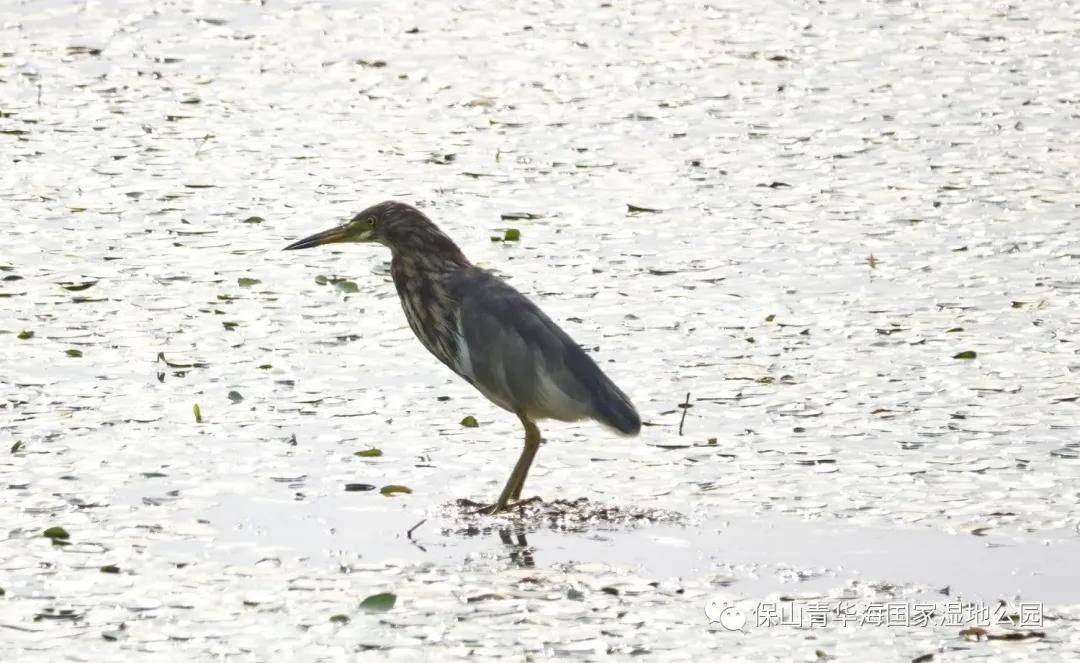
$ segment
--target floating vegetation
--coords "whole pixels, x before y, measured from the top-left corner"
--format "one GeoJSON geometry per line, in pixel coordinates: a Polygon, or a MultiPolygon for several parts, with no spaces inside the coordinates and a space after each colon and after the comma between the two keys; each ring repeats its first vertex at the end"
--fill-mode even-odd
{"type": "Polygon", "coordinates": [[[452,506],[443,507],[447,513],[458,512],[464,519],[465,529],[456,529],[456,533],[465,533],[478,526],[481,532],[497,525],[499,520],[520,523],[529,531],[541,528],[568,531],[586,531],[598,527],[626,527],[663,524],[685,524],[686,517],[677,512],[645,507],[607,505],[591,501],[587,498],[545,500],[535,496],[511,505],[510,509],[493,517],[476,514],[476,510],[486,505],[467,499],[457,499],[452,506]]]}
{"type": "Polygon", "coordinates": [[[61,282],[59,285],[64,289],[68,291],[84,291],[96,285],[98,281],[94,280],[89,281],[77,282],[61,282]]]}
{"type": "Polygon", "coordinates": [[[492,242],[515,242],[520,241],[521,233],[519,229],[513,228],[507,228],[501,236],[497,235],[490,238],[492,242]]]}
{"type": "Polygon", "coordinates": [[[79,45],[75,45],[67,47],[67,53],[70,55],[80,55],[99,56],[102,52],[102,48],[79,45]]]}
{"type": "Polygon", "coordinates": [[[66,529],[60,526],[52,526],[43,531],[42,536],[51,539],[54,544],[59,545],[63,545],[67,543],[70,538],[70,535],[66,529]]]}
{"type": "Polygon", "coordinates": [[[359,290],[358,286],[355,282],[343,277],[339,277],[322,275],[316,275],[315,282],[319,285],[332,285],[341,291],[347,294],[357,293],[359,290]]]}
{"type": "Polygon", "coordinates": [[[396,604],[397,596],[392,593],[378,593],[367,597],[359,604],[359,608],[365,612],[374,613],[386,612],[392,610],[396,604]]]}
{"type": "Polygon", "coordinates": [[[159,352],[156,358],[156,361],[163,363],[170,368],[178,369],[201,368],[207,367],[208,363],[195,361],[190,363],[175,362],[170,361],[165,357],[164,352],[159,352]]]}

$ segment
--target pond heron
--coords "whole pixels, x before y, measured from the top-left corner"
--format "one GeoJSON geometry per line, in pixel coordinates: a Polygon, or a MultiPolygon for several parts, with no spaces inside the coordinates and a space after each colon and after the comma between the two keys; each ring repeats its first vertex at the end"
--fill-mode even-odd
{"type": "Polygon", "coordinates": [[[422,344],[437,358],[496,405],[517,415],[525,431],[524,448],[497,502],[479,511],[490,514],[498,513],[520,499],[523,485],[542,438],[536,422],[541,419],[568,421],[593,419],[625,435],[637,435],[642,422],[631,401],[566,333],[525,296],[493,274],[470,263],[458,246],[418,209],[406,204],[388,201],[367,208],[342,225],[300,240],[285,247],[287,251],[343,242],[376,242],[391,249],[391,274],[409,325],[422,344]]]}

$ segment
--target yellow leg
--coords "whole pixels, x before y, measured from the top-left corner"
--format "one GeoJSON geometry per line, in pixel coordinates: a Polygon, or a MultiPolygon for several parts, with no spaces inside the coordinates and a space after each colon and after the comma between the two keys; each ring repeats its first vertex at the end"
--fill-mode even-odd
{"type": "Polygon", "coordinates": [[[519,415],[526,431],[525,444],[521,458],[525,460],[524,469],[517,478],[517,481],[513,488],[510,495],[510,499],[519,501],[528,472],[538,450],[541,437],[540,432],[536,424],[525,416],[519,415]]]}
{"type": "Polygon", "coordinates": [[[538,427],[525,414],[518,412],[519,417],[525,429],[524,448],[509,478],[496,503],[479,510],[479,513],[490,514],[498,513],[506,509],[510,501],[519,499],[528,472],[539,447],[540,435],[538,427]]]}

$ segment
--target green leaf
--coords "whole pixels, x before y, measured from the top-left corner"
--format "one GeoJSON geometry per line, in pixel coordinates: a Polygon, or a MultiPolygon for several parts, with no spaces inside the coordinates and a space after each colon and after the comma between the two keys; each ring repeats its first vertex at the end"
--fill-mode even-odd
{"type": "Polygon", "coordinates": [[[81,350],[72,348],[65,351],[66,355],[70,357],[76,358],[84,356],[81,350]]]}
{"type": "Polygon", "coordinates": [[[243,288],[251,287],[262,282],[258,279],[256,279],[247,277],[239,277],[238,280],[238,285],[243,288]]]}
{"type": "Polygon", "coordinates": [[[371,448],[364,450],[355,452],[354,455],[360,457],[379,457],[383,455],[383,452],[378,448],[371,448]]]}
{"type": "Polygon", "coordinates": [[[227,395],[230,400],[235,403],[242,401],[244,398],[240,392],[234,390],[230,390],[227,395]]]}
{"type": "Polygon", "coordinates": [[[43,531],[43,536],[51,539],[55,541],[58,540],[66,540],[70,538],[69,534],[63,527],[57,526],[53,526],[43,531]]]}
{"type": "Polygon", "coordinates": [[[251,216],[242,220],[243,223],[251,223],[256,224],[261,223],[265,220],[261,217],[257,216],[251,216]]]}
{"type": "Polygon", "coordinates": [[[202,418],[200,406],[197,404],[193,404],[193,412],[195,419],[196,423],[202,423],[202,418]]]}
{"type": "Polygon", "coordinates": [[[977,358],[977,354],[975,351],[967,350],[956,354],[952,357],[955,359],[969,360],[977,358]]]}
{"type": "Polygon", "coordinates": [[[262,364],[257,367],[258,369],[263,370],[268,370],[272,369],[272,365],[268,363],[266,364],[262,364]]]}
{"type": "Polygon", "coordinates": [[[460,425],[464,427],[475,428],[479,426],[479,425],[475,417],[471,415],[468,415],[461,420],[460,425]]]}
{"type": "Polygon", "coordinates": [[[24,443],[22,440],[18,440],[11,446],[10,451],[12,453],[16,453],[24,448],[24,443]]]}
{"type": "Polygon", "coordinates": [[[119,574],[120,570],[118,566],[110,564],[103,566],[99,569],[101,573],[114,574],[119,574]]]}
{"type": "Polygon", "coordinates": [[[385,496],[389,496],[400,493],[410,494],[413,492],[408,486],[390,484],[392,485],[383,486],[379,492],[385,496]]]}
{"type": "Polygon", "coordinates": [[[232,321],[223,321],[222,324],[225,329],[230,331],[235,330],[238,326],[240,322],[232,321]]]}
{"type": "Polygon", "coordinates": [[[396,595],[392,593],[379,593],[367,597],[359,605],[360,609],[370,613],[386,612],[392,609],[396,603],[396,595]]]}
{"type": "Polygon", "coordinates": [[[519,241],[521,237],[520,229],[515,228],[506,229],[503,237],[504,241],[519,241]]]}
{"type": "Polygon", "coordinates": [[[17,335],[17,338],[21,340],[26,340],[30,339],[34,337],[34,332],[32,331],[24,330],[17,335]]]}
{"type": "Polygon", "coordinates": [[[316,284],[321,285],[325,285],[331,281],[327,276],[323,275],[316,275],[315,280],[316,284]]]}
{"type": "Polygon", "coordinates": [[[345,293],[357,293],[359,289],[356,283],[352,281],[346,280],[340,280],[335,283],[335,286],[340,290],[345,293]]]}
{"type": "Polygon", "coordinates": [[[343,614],[335,614],[330,617],[329,620],[331,623],[340,624],[345,624],[349,622],[350,618],[343,614]]]}

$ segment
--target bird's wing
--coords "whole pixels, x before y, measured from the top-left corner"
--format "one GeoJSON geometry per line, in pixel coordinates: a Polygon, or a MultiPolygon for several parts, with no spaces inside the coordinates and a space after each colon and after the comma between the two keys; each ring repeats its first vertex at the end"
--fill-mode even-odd
{"type": "Polygon", "coordinates": [[[625,433],[636,432],[641,423],[629,400],[601,371],[592,360],[565,332],[526,297],[494,275],[478,268],[463,271],[458,289],[461,305],[461,335],[469,369],[469,378],[478,389],[499,406],[512,411],[522,411],[534,418],[551,418],[568,421],[592,417],[625,433]]]}

